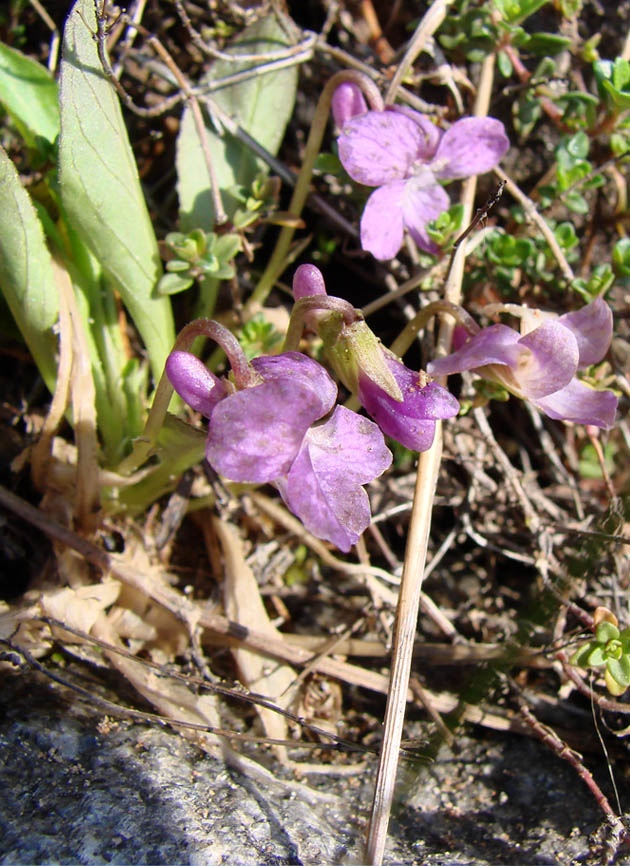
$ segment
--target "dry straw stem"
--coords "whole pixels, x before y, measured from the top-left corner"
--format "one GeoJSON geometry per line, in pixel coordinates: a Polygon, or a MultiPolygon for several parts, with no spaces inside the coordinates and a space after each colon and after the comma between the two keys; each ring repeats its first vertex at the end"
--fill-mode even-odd
{"type": "Polygon", "coordinates": [[[32,453],[32,468],[35,484],[42,490],[47,485],[52,455],[52,446],[54,434],[66,410],[69,396],[71,403],[77,453],[74,484],[75,490],[74,510],[78,528],[87,531],[95,529],[100,502],[97,425],[95,402],[95,390],[87,341],[77,304],[71,279],[66,269],[53,258],[52,264],[59,296],[59,363],[56,388],[41,436],[32,453]]]}
{"type": "Polygon", "coordinates": [[[574,280],[574,274],[553,232],[546,221],[538,211],[534,203],[508,176],[500,167],[495,167],[494,173],[506,186],[507,191],[519,202],[527,215],[536,225],[547,242],[565,278],[570,283],[574,280]]]}
{"type": "MultiPolygon", "coordinates": [[[[418,612],[435,489],[440,465],[442,449],[441,426],[438,422],[433,445],[429,451],[420,454],[414,500],[396,618],[390,685],[384,723],[383,740],[366,843],[366,862],[378,866],[382,863],[394,792],[418,612]]],[[[491,95],[495,59],[492,53],[483,62],[473,115],[479,117],[487,115],[491,95]]],[[[461,291],[466,249],[462,243],[457,249],[444,291],[445,300],[457,305],[461,303],[461,291]]],[[[463,224],[471,222],[476,186],[476,177],[464,180],[461,201],[464,209],[463,224]]],[[[437,356],[448,354],[451,343],[454,324],[452,317],[448,316],[442,320],[437,343],[437,356]]]]}
{"type": "Polygon", "coordinates": [[[423,50],[427,42],[442,23],[446,15],[448,7],[452,4],[453,0],[435,0],[424,15],[414,33],[403,58],[397,68],[386,93],[385,103],[393,103],[396,97],[398,89],[404,77],[413,64],[416,58],[423,50]]]}

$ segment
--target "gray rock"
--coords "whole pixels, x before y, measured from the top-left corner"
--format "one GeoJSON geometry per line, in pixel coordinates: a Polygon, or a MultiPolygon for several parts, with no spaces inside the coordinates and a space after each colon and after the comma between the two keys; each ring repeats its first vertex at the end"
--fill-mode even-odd
{"type": "MultiPolygon", "coordinates": [[[[0,863],[119,864],[248,864],[264,866],[360,863],[365,820],[371,798],[372,772],[349,778],[315,778],[313,792],[289,779],[274,781],[269,773],[247,777],[195,748],[174,731],[130,722],[113,722],[108,730],[94,710],[60,696],[59,690],[31,675],[5,677],[1,693],[0,744],[0,863]]],[[[406,765],[402,773],[385,863],[484,866],[502,864],[550,866],[597,862],[588,840],[601,822],[601,815],[589,793],[570,768],[536,742],[520,737],[480,733],[459,738],[460,752],[454,756],[444,748],[432,764],[406,765]]],[[[617,863],[630,862],[623,852],[617,863]]]]}

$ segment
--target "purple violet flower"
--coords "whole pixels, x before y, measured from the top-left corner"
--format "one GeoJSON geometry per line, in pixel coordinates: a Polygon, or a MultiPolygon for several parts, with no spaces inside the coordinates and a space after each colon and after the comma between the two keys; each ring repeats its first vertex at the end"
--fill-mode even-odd
{"type": "Polygon", "coordinates": [[[611,343],[613,322],[611,310],[603,299],[599,298],[578,311],[562,315],[556,318],[546,317],[542,324],[527,331],[523,336],[514,329],[502,324],[493,325],[468,338],[455,352],[428,364],[427,369],[431,376],[441,376],[470,370],[485,378],[499,383],[512,393],[531,402],[551,418],[609,429],[614,423],[618,399],[613,392],[594,390],[576,378],[577,371],[602,360],[611,343]]]}
{"type": "Polygon", "coordinates": [[[337,386],[322,366],[301,353],[289,352],[277,356],[256,358],[250,363],[260,382],[238,391],[212,374],[199,359],[186,352],[172,352],[167,361],[166,370],[170,382],[183,399],[209,419],[206,454],[209,463],[219,473],[232,481],[251,483],[271,483],[279,490],[288,507],[312,533],[334,544],[346,553],[371,521],[369,500],[362,486],[380,475],[391,464],[392,456],[377,425],[349,410],[337,406],[329,419],[319,425],[315,423],[329,413],[336,401],[337,386]]]}
{"type": "Polygon", "coordinates": [[[334,120],[337,127],[342,128],[345,123],[353,117],[368,111],[368,107],[361,88],[357,84],[348,81],[337,86],[333,94],[331,102],[331,108],[334,120]]]}
{"type": "Polygon", "coordinates": [[[344,407],[338,405],[331,416],[325,423],[311,427],[306,433],[298,453],[287,475],[274,482],[288,507],[314,535],[332,541],[342,552],[348,552],[371,521],[369,500],[362,486],[380,475],[392,464],[392,454],[386,446],[380,428],[371,421],[344,407]]]}
{"type": "MultiPolygon", "coordinates": [[[[495,167],[509,148],[509,142],[502,123],[494,118],[461,118],[444,133],[424,115],[410,109],[397,106],[387,106],[384,111],[368,111],[351,117],[345,124],[338,139],[339,157],[346,171],[355,181],[368,186],[378,187],[369,197],[361,219],[361,243],[363,248],[382,260],[393,258],[402,246],[405,227],[422,250],[435,253],[439,249],[429,238],[426,228],[428,222],[436,218],[449,207],[449,197],[438,181],[462,178],[486,172],[495,167]]],[[[338,114],[347,113],[343,102],[338,114]]]]}
{"type": "Polygon", "coordinates": [[[328,298],[322,274],[315,265],[305,264],[297,268],[293,281],[293,293],[297,302],[309,298],[327,298],[328,304],[319,308],[311,306],[304,316],[306,325],[322,337],[327,358],[341,380],[352,391],[356,393],[361,403],[383,432],[411,450],[424,451],[431,447],[434,437],[436,420],[454,417],[459,412],[459,402],[444,387],[431,381],[425,373],[412,371],[380,343],[359,314],[350,308],[354,320],[336,324],[343,308],[348,316],[348,304],[340,299],[328,298]],[[338,312],[331,306],[334,302],[338,302],[338,312]]]}
{"type": "Polygon", "coordinates": [[[459,410],[459,404],[456,398],[442,386],[430,380],[426,373],[412,371],[390,353],[385,353],[385,361],[394,376],[403,396],[402,402],[397,401],[366,376],[360,374],[358,397],[365,409],[375,420],[383,432],[411,450],[418,451],[426,451],[431,447],[435,433],[435,421],[455,416],[459,410]]]}

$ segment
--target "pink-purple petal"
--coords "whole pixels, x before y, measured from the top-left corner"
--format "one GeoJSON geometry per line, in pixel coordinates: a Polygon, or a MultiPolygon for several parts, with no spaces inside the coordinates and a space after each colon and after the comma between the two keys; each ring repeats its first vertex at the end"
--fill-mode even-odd
{"type": "Polygon", "coordinates": [[[407,181],[402,202],[402,209],[403,223],[418,246],[428,252],[437,253],[439,248],[429,237],[426,230],[426,226],[429,221],[435,219],[449,207],[450,200],[444,189],[434,181],[433,176],[427,169],[420,174],[407,181]]]}
{"type": "Polygon", "coordinates": [[[311,428],[306,435],[302,446],[287,476],[275,482],[290,510],[300,518],[308,530],[319,537],[330,541],[346,553],[370,523],[369,500],[362,486],[382,473],[391,463],[392,455],[385,445],[380,429],[372,422],[343,407],[338,406],[329,420],[321,425],[311,428]]]}
{"type": "Polygon", "coordinates": [[[319,268],[312,264],[302,264],[297,268],[293,279],[292,288],[294,299],[297,300],[315,295],[321,295],[326,296],[327,292],[323,276],[319,268]]]}
{"type": "Polygon", "coordinates": [[[425,147],[425,137],[416,123],[401,113],[389,111],[378,112],[370,111],[365,114],[353,118],[346,123],[338,139],[339,157],[346,171],[355,181],[370,186],[380,186],[406,177],[411,166],[417,158],[421,148],[425,147]]]}
{"type": "Polygon", "coordinates": [[[614,424],[618,400],[615,394],[609,390],[597,391],[589,387],[577,379],[573,379],[567,386],[554,393],[535,401],[535,405],[553,419],[594,426],[606,429],[610,429],[614,424]]]}
{"type": "Polygon", "coordinates": [[[312,395],[302,383],[284,379],[278,379],[232,394],[215,407],[209,427],[206,448],[206,457],[213,468],[226,478],[238,482],[265,483],[287,473],[311,424],[320,416],[320,406],[312,407],[312,395]]]}
{"type": "Polygon", "coordinates": [[[165,367],[166,374],[174,389],[187,404],[207,418],[211,416],[214,408],[226,395],[226,389],[221,380],[208,370],[201,360],[191,353],[183,351],[174,351],[168,356],[165,367]]]}
{"type": "Polygon", "coordinates": [[[367,112],[367,105],[362,92],[359,86],[352,82],[342,82],[334,91],[331,103],[331,109],[336,125],[341,129],[347,121],[356,116],[367,112]]]}
{"type": "Polygon", "coordinates": [[[363,212],[360,226],[361,244],[363,249],[371,253],[376,258],[380,260],[392,259],[398,253],[403,242],[403,218],[402,205],[405,194],[406,182],[402,180],[390,183],[377,189],[370,195],[363,212]]]}
{"type": "Polygon", "coordinates": [[[403,105],[394,105],[392,106],[387,106],[387,110],[399,112],[407,117],[415,123],[420,130],[422,137],[420,141],[417,154],[417,158],[427,161],[431,160],[435,154],[444,132],[437,126],[425,115],[415,110],[403,105]]]}
{"type": "Polygon", "coordinates": [[[565,387],[576,374],[579,356],[578,345],[573,333],[556,319],[547,321],[521,338],[518,345],[529,351],[520,356],[517,366],[512,372],[525,398],[536,399],[549,395],[565,387]]]}
{"type": "Polygon", "coordinates": [[[474,336],[469,338],[461,348],[447,356],[431,361],[427,366],[427,371],[431,377],[438,377],[486,366],[492,364],[501,364],[516,368],[521,351],[518,345],[520,335],[513,329],[501,324],[496,324],[484,329],[474,336]]]}
{"type": "Polygon", "coordinates": [[[437,383],[423,384],[420,374],[411,370],[395,359],[387,357],[386,360],[397,381],[403,396],[403,402],[396,401],[364,375],[359,379],[359,399],[366,410],[377,423],[383,432],[411,450],[426,451],[433,442],[436,420],[453,417],[459,410],[459,403],[453,395],[437,383]]]}
{"type": "MultiPolygon", "coordinates": [[[[338,391],[337,386],[323,366],[302,353],[296,352],[289,352],[274,356],[263,356],[253,359],[252,366],[263,378],[265,382],[288,381],[300,386],[303,390],[302,401],[308,401],[308,410],[312,417],[312,421],[320,418],[328,412],[335,403],[338,391]]],[[[287,404],[284,413],[290,415],[293,411],[291,404],[287,404]]]]}
{"type": "Polygon", "coordinates": [[[613,323],[613,318],[611,310],[607,303],[601,297],[575,312],[568,313],[559,317],[559,323],[570,329],[576,338],[579,350],[579,358],[578,367],[583,368],[601,361],[608,350],[612,339],[613,323]]]}
{"type": "Polygon", "coordinates": [[[438,178],[445,179],[462,178],[484,173],[495,167],[509,148],[509,142],[502,123],[494,118],[479,118],[469,117],[457,121],[442,137],[430,167],[438,178]]]}

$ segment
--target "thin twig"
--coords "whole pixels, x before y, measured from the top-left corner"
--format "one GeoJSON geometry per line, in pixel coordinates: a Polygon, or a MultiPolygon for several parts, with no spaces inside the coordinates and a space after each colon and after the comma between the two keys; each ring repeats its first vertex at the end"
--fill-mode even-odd
{"type": "Polygon", "coordinates": [[[528,217],[534,222],[544,237],[562,272],[570,284],[574,279],[574,273],[565,256],[553,232],[546,221],[538,211],[534,203],[508,176],[500,167],[496,167],[493,172],[505,185],[508,192],[520,203],[528,217]]]}
{"type": "Polygon", "coordinates": [[[522,697],[517,695],[520,713],[539,739],[558,756],[569,763],[588,787],[605,816],[613,832],[615,849],[627,836],[627,832],[622,821],[615,813],[606,797],[588,769],[583,764],[580,754],[568,747],[552,729],[538,721],[531,711],[522,697]]]}
{"type": "Polygon", "coordinates": [[[417,57],[423,50],[427,41],[442,23],[446,16],[448,7],[452,4],[453,0],[434,0],[417,27],[402,60],[399,64],[388,88],[385,99],[386,103],[393,103],[400,85],[405,75],[417,57]]]}

